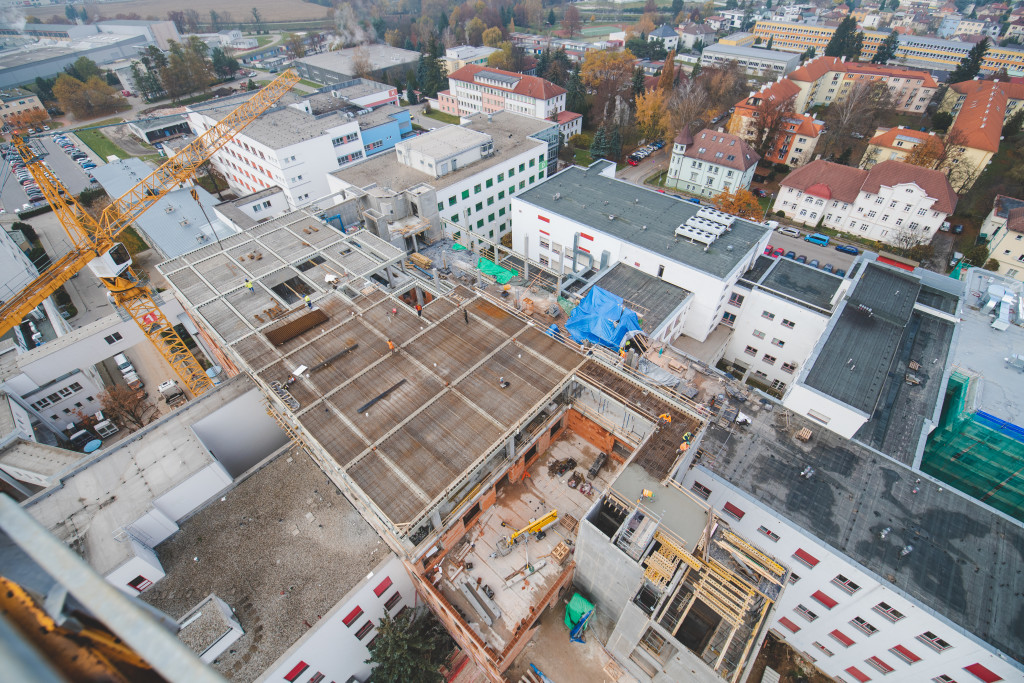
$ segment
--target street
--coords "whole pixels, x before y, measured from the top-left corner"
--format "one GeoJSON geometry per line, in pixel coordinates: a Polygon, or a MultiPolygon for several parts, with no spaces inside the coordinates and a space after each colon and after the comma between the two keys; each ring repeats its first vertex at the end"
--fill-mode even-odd
{"type": "MultiPolygon", "coordinates": [[[[660,171],[667,170],[671,154],[672,144],[666,144],[666,146],[650,155],[643,160],[636,166],[626,166],[615,174],[617,178],[640,185],[644,185],[645,180],[660,171]]],[[[624,157],[628,154],[624,150],[624,157]]]]}

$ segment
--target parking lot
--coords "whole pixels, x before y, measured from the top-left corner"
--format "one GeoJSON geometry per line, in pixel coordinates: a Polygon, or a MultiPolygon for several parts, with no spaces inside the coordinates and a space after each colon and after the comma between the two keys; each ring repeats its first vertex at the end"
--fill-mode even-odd
{"type": "MultiPolygon", "coordinates": [[[[836,269],[848,270],[856,256],[838,251],[834,248],[838,243],[831,239],[828,246],[822,246],[806,241],[801,237],[790,237],[775,231],[769,239],[769,244],[774,248],[783,248],[786,252],[793,251],[797,257],[804,255],[809,264],[812,260],[819,260],[819,267],[830,264],[836,269]]],[[[799,231],[804,235],[808,234],[808,231],[803,230],[799,231]]]]}
{"type": "MultiPolygon", "coordinates": [[[[34,138],[30,144],[49,166],[71,194],[77,194],[91,185],[88,177],[82,167],[55,141],[48,135],[34,138]]],[[[0,167],[0,205],[9,213],[20,212],[31,199],[12,167],[11,161],[5,158],[0,167]]],[[[100,163],[86,146],[81,144],[73,135],[68,135],[70,141],[95,164],[100,163]]]]}

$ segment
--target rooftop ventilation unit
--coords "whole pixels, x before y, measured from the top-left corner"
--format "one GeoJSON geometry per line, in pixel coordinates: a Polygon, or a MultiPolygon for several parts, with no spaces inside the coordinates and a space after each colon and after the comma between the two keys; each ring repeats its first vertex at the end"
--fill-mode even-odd
{"type": "Polygon", "coordinates": [[[703,207],[696,213],[696,218],[699,218],[721,224],[726,228],[731,228],[735,220],[735,216],[710,207],[703,207]]]}

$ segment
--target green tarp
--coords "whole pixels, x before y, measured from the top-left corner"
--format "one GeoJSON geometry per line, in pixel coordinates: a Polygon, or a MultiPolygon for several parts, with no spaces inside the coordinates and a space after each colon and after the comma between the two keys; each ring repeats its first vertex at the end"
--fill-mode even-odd
{"type": "Polygon", "coordinates": [[[487,275],[493,276],[498,284],[506,284],[515,276],[515,272],[501,267],[490,260],[482,257],[478,261],[477,268],[487,275]]]}
{"type": "Polygon", "coordinates": [[[467,247],[464,246],[458,243],[454,243],[451,248],[455,251],[460,251],[467,250],[467,247]]]}
{"type": "Polygon", "coordinates": [[[594,605],[587,600],[578,593],[574,593],[566,608],[565,625],[571,630],[586,613],[594,609],[594,605]]]}

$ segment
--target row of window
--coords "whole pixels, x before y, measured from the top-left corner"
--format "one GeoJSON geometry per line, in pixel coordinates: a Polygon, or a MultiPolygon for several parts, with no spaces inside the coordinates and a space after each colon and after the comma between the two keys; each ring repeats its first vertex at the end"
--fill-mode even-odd
{"type": "Polygon", "coordinates": [[[64,398],[66,398],[84,389],[81,384],[77,382],[73,382],[67,386],[62,388],[35,402],[30,404],[32,408],[39,410],[59,402],[64,398]]]}

